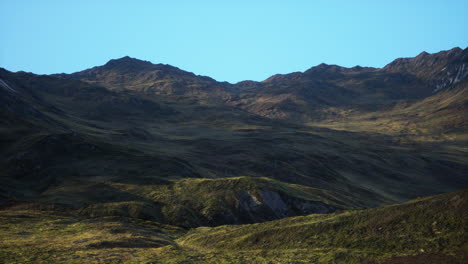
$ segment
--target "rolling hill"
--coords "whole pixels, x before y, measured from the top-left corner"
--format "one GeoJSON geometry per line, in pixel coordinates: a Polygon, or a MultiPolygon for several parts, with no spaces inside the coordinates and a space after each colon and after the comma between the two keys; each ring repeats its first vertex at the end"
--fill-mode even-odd
{"type": "Polygon", "coordinates": [[[0,211],[0,235],[4,238],[0,244],[0,258],[6,263],[85,263],[262,263],[365,263],[369,264],[426,263],[436,264],[451,263],[465,263],[467,259],[466,219],[467,215],[467,190],[430,197],[422,198],[405,203],[371,209],[352,211],[342,211],[330,214],[315,214],[247,225],[226,225],[215,227],[201,227],[190,230],[137,218],[119,217],[98,217],[92,218],[45,210],[40,211],[22,208],[0,211]]]}

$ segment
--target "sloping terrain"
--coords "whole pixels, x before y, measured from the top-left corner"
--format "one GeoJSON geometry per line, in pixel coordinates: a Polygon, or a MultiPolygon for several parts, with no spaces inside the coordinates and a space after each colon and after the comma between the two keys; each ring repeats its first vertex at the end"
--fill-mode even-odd
{"type": "Polygon", "coordinates": [[[466,134],[468,122],[466,116],[468,101],[468,81],[465,81],[453,87],[414,103],[403,103],[385,111],[366,112],[354,113],[342,118],[320,121],[309,122],[309,124],[315,126],[320,126],[334,129],[358,132],[372,132],[389,135],[396,139],[405,141],[444,142],[462,147],[466,146],[467,139],[466,134]]]}
{"type": "Polygon", "coordinates": [[[287,218],[259,224],[195,228],[189,231],[181,228],[133,218],[113,217],[88,218],[49,211],[16,210],[0,211],[0,235],[4,238],[0,246],[0,258],[7,263],[29,262],[40,263],[101,263],[105,262],[120,263],[370,263],[430,263],[434,264],[451,263],[466,263],[468,242],[464,232],[467,224],[468,192],[463,191],[419,199],[401,204],[372,209],[353,211],[343,211],[331,214],[315,214],[307,216],[287,218]]]}
{"type": "MultiPolygon", "coordinates": [[[[329,215],[313,215],[302,217],[290,218],[264,223],[240,226],[224,226],[213,228],[196,228],[178,240],[180,245],[206,252],[215,251],[225,252],[260,251],[267,257],[278,258],[280,263],[297,263],[306,258],[311,262],[326,263],[335,261],[339,263],[360,263],[367,262],[366,258],[382,260],[400,255],[408,256],[415,255],[441,256],[449,255],[439,263],[447,263],[450,259],[454,263],[460,263],[467,260],[467,239],[464,231],[466,227],[468,192],[465,191],[420,199],[403,204],[359,211],[337,213],[329,215]],[[297,258],[294,253],[296,249],[298,255],[307,255],[297,258]],[[291,259],[283,261],[284,255],[291,259]],[[459,258],[450,258],[454,254],[459,258]]],[[[417,258],[408,257],[408,261],[417,258]]]]}

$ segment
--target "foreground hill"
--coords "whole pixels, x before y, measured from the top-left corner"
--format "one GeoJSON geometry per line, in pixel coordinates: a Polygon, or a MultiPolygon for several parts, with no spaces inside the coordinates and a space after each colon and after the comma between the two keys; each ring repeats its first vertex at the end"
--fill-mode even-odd
{"type": "Polygon", "coordinates": [[[460,263],[467,260],[468,241],[464,231],[467,225],[466,218],[468,214],[468,191],[465,191],[421,199],[402,204],[360,211],[342,212],[329,215],[313,215],[302,217],[290,218],[264,223],[240,226],[224,226],[213,228],[199,228],[191,231],[177,241],[180,245],[206,252],[215,251],[225,252],[260,251],[264,257],[274,259],[277,255],[281,263],[296,263],[303,259],[313,262],[364,263],[368,259],[383,260],[383,263],[460,263]]]}
{"type": "Polygon", "coordinates": [[[401,204],[372,209],[353,211],[342,211],[331,214],[319,214],[297,217],[250,225],[222,226],[212,228],[202,227],[188,231],[181,228],[133,218],[111,217],[86,218],[72,215],[47,211],[17,210],[0,210],[0,234],[3,239],[0,245],[0,258],[6,263],[48,263],[52,262],[81,263],[279,263],[378,263],[386,264],[399,263],[429,263],[434,264],[451,263],[456,264],[468,261],[468,241],[465,234],[468,203],[468,190],[458,192],[423,198],[401,204]]]}

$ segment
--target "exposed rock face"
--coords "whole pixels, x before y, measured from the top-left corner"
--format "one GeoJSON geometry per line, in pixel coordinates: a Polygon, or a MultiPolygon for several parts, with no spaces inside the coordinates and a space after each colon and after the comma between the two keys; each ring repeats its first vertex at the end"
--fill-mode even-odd
{"type": "Polygon", "coordinates": [[[435,89],[434,87],[434,92],[437,92],[447,87],[455,85],[466,79],[468,76],[468,59],[467,62],[459,63],[461,64],[451,65],[443,68],[439,74],[438,75],[438,79],[434,81],[435,89]]]}
{"type": "Polygon", "coordinates": [[[310,201],[292,197],[280,192],[271,190],[261,190],[256,193],[243,191],[238,199],[238,204],[242,214],[247,216],[245,221],[252,222],[259,222],[269,220],[277,219],[289,216],[298,215],[304,215],[314,213],[328,213],[336,211],[337,208],[319,201],[310,201]]]}
{"type": "Polygon", "coordinates": [[[397,59],[383,68],[382,71],[393,72],[407,72],[420,78],[425,80],[430,85],[434,87],[434,93],[447,87],[455,85],[465,79],[468,75],[468,49],[453,48],[453,49],[433,54],[431,54],[424,52],[413,58],[403,58],[397,59]]]}
{"type": "Polygon", "coordinates": [[[9,92],[13,92],[14,93],[16,92],[11,86],[7,84],[4,80],[0,79],[0,87],[1,87],[5,89],[9,92]]]}
{"type": "Polygon", "coordinates": [[[274,191],[272,191],[264,190],[260,192],[260,195],[264,204],[274,211],[277,215],[284,215],[289,210],[288,206],[282,199],[278,193],[274,191]]]}

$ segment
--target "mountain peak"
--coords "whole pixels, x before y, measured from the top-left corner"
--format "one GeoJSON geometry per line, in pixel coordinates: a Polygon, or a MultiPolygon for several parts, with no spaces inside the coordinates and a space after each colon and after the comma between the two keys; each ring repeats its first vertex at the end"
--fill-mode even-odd
{"type": "Polygon", "coordinates": [[[420,58],[430,55],[428,52],[424,51],[422,52],[418,55],[417,54],[416,58],[420,58]]]}
{"type": "Polygon", "coordinates": [[[112,59],[107,62],[104,66],[108,66],[127,65],[153,65],[151,62],[138,59],[127,56],[122,57],[117,59],[112,59]]]}
{"type": "Polygon", "coordinates": [[[145,71],[150,70],[157,66],[154,65],[156,64],[151,63],[151,62],[138,59],[127,56],[126,56],[116,59],[112,59],[108,61],[105,65],[101,66],[101,69],[115,71],[121,73],[130,72],[145,71]]]}
{"type": "Polygon", "coordinates": [[[347,68],[332,64],[320,63],[322,64],[320,64],[309,69],[304,72],[306,74],[325,73],[339,73],[345,71],[347,68]]]}
{"type": "Polygon", "coordinates": [[[120,61],[139,61],[139,59],[133,58],[127,55],[128,56],[126,56],[116,59],[113,60],[120,61]]]}

